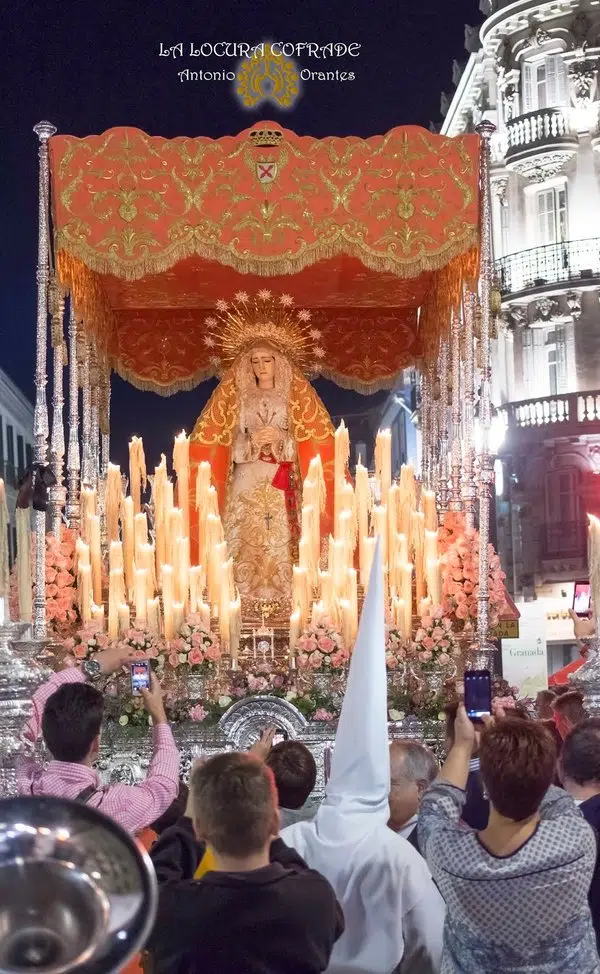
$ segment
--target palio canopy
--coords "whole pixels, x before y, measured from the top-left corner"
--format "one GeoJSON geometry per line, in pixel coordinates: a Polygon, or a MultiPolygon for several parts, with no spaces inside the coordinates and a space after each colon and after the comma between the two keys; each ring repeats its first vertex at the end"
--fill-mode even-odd
{"type": "Polygon", "coordinates": [[[57,135],[50,140],[51,190],[55,261],[60,283],[72,293],[77,313],[93,337],[100,359],[134,385],[166,396],[192,387],[213,374],[209,351],[203,340],[206,315],[217,299],[265,287],[292,295],[297,305],[310,310],[325,352],[322,374],[342,385],[366,393],[390,387],[402,368],[433,356],[464,282],[476,275],[479,232],[479,136],[469,135],[451,139],[414,127],[402,127],[369,139],[302,137],[269,121],[234,136],[164,139],[127,127],[84,138],[57,135]]]}

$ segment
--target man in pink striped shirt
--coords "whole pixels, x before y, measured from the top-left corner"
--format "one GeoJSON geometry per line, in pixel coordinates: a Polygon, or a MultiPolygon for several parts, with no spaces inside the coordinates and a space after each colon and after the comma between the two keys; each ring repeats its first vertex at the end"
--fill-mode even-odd
{"type": "Polygon", "coordinates": [[[33,711],[24,731],[24,742],[31,745],[37,741],[42,731],[47,746],[53,758],[45,768],[29,755],[24,755],[18,760],[17,779],[19,793],[25,795],[45,795],[83,801],[116,821],[129,832],[136,833],[147,827],[166,811],[178,794],[180,756],[167,720],[160,687],[153,675],[152,689],[142,691],[146,708],[153,721],[154,749],[146,779],[138,785],[112,784],[103,788],[93,765],[98,758],[103,709],[103,696],[92,683],[117,671],[130,660],[131,654],[110,648],[79,667],[70,667],[52,675],[48,682],[37,690],[33,697],[33,711]]]}

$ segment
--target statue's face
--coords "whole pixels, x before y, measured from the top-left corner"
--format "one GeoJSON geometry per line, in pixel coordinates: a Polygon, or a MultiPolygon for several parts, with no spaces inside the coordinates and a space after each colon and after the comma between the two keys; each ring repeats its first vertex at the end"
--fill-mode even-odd
{"type": "Polygon", "coordinates": [[[251,362],[254,373],[258,383],[263,388],[269,385],[272,386],[274,382],[275,370],[275,357],[272,351],[267,348],[255,348],[251,354],[251,362]]]}

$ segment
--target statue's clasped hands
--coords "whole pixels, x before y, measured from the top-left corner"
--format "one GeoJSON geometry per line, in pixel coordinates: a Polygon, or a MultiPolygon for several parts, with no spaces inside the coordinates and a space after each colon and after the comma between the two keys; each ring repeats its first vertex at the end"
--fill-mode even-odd
{"type": "Polygon", "coordinates": [[[255,446],[262,447],[275,444],[281,439],[281,435],[279,431],[273,427],[269,426],[264,427],[252,434],[252,440],[255,446]]]}

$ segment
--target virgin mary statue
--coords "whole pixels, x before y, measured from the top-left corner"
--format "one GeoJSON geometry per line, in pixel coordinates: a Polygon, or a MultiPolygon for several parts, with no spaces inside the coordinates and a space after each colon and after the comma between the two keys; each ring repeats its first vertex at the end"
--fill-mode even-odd
{"type": "MultiPolygon", "coordinates": [[[[320,454],[327,489],[333,480],[334,430],[327,411],[306,376],[314,372],[321,352],[318,346],[319,331],[310,327],[310,312],[293,310],[293,300],[286,294],[277,299],[264,289],[253,300],[244,293],[236,294],[234,303],[217,302],[218,315],[208,318],[205,341],[215,353],[213,362],[222,379],[196,424],[191,439],[190,454],[192,468],[204,460],[210,461],[229,552],[234,564],[234,577],[246,613],[259,613],[267,604],[273,612],[289,610],[294,562],[298,556],[302,486],[312,458],[320,454]]],[[[326,489],[326,507],[321,517],[321,535],[326,536],[331,531],[333,490],[326,489]]],[[[192,524],[192,549],[197,541],[198,525],[192,524]]]]}

